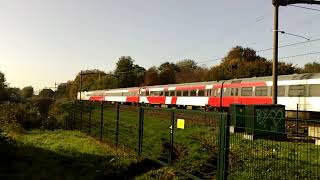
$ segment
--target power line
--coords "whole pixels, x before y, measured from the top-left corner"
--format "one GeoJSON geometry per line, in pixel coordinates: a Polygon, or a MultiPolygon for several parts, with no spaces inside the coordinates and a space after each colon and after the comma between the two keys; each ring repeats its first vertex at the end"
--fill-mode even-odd
{"type": "MultiPolygon", "coordinates": [[[[279,49],[282,48],[294,46],[308,43],[320,41],[320,38],[316,38],[318,39],[308,40],[310,41],[305,41],[294,43],[283,45],[278,47],[279,49]]],[[[197,62],[201,64],[208,62],[214,62],[222,59],[225,57],[220,57],[220,58],[204,61],[203,61],[197,62]]],[[[274,48],[265,48],[267,49],[262,49],[255,51],[258,52],[263,52],[272,50],[274,48]]]]}
{"type": "Polygon", "coordinates": [[[320,9],[312,8],[302,6],[296,5],[288,5],[293,7],[300,8],[310,10],[316,11],[320,12],[320,9]]]}
{"type": "Polygon", "coordinates": [[[300,54],[294,55],[282,57],[278,59],[284,59],[296,57],[305,56],[309,55],[320,54],[320,51],[316,52],[315,52],[300,54]]]}
{"type": "MultiPolygon", "coordinates": [[[[309,43],[313,42],[320,41],[320,38],[316,38],[318,39],[308,40],[310,41],[304,41],[290,44],[279,46],[279,48],[282,48],[294,46],[302,44],[309,43]]],[[[274,48],[268,48],[264,49],[258,50],[255,52],[262,52],[271,50],[274,48]]]]}
{"type": "MultiPolygon", "coordinates": [[[[317,39],[312,39],[308,41],[305,41],[294,43],[283,45],[278,47],[279,49],[282,48],[290,47],[299,45],[308,43],[320,41],[320,38],[315,38],[317,39]]],[[[209,59],[211,60],[201,61],[195,62],[198,64],[203,65],[207,63],[210,63],[218,61],[223,59],[225,57],[219,57],[217,58],[212,59],[208,58],[201,58],[204,59],[209,59]]],[[[319,52],[315,52],[317,53],[308,53],[295,55],[291,56],[283,57],[280,59],[285,59],[287,58],[303,56],[315,54],[319,54],[319,52]]],[[[123,74],[127,74],[134,73],[130,70],[131,71],[125,71],[132,68],[122,68],[121,71],[120,71],[116,73],[123,74]]],[[[262,49],[255,51],[258,52],[263,52],[272,50],[274,48],[264,48],[266,49],[262,49]]],[[[216,55],[215,57],[217,57],[216,55]]]]}

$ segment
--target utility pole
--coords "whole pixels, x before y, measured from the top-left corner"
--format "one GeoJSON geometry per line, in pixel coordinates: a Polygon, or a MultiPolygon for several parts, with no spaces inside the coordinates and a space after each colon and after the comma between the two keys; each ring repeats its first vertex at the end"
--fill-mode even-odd
{"type": "Polygon", "coordinates": [[[320,1],[312,0],[272,0],[272,3],[274,7],[274,32],[273,36],[274,36],[273,55],[273,79],[272,98],[273,104],[277,104],[278,90],[278,37],[279,29],[278,31],[279,25],[279,7],[282,6],[286,6],[292,4],[316,4],[320,5],[320,1]]]}
{"type": "Polygon", "coordinates": [[[274,5],[274,32],[273,57],[273,86],[272,91],[273,99],[272,97],[273,103],[273,104],[277,104],[278,90],[277,92],[278,82],[278,30],[279,22],[278,24],[279,16],[279,5],[275,4],[274,5]]]}
{"type": "Polygon", "coordinates": [[[82,92],[82,74],[83,74],[81,69],[80,74],[80,89],[79,87],[80,91],[80,98],[79,96],[80,102],[82,100],[81,96],[82,92]]]}

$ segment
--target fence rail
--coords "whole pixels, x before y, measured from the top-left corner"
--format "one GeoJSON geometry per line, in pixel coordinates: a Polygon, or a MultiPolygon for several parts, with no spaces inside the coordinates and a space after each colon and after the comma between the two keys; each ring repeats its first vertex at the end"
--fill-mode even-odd
{"type": "MultiPolygon", "coordinates": [[[[320,131],[320,120],[282,119],[284,128],[265,130],[255,126],[250,126],[242,123],[238,124],[231,120],[235,114],[229,113],[197,111],[131,106],[118,104],[75,102],[69,110],[69,115],[65,123],[66,129],[77,129],[101,140],[111,143],[120,148],[124,148],[129,152],[135,153],[143,157],[152,159],[164,165],[171,166],[184,176],[194,179],[320,179],[319,169],[320,155],[319,147],[320,131]]],[[[259,118],[242,115],[236,118],[246,121],[251,118],[259,118]]],[[[277,121],[277,117],[271,117],[271,121],[277,121]]]]}

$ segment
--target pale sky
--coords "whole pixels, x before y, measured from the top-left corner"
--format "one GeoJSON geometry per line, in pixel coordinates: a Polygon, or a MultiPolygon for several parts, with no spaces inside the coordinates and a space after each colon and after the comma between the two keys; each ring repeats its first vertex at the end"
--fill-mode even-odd
{"type": "MultiPolygon", "coordinates": [[[[0,71],[4,72],[10,86],[21,87],[32,85],[37,89],[54,86],[55,82],[65,82],[74,78],[77,73],[81,70],[97,68],[106,71],[114,70],[115,63],[120,56],[131,56],[137,64],[146,68],[168,61],[175,62],[182,59],[189,58],[196,60],[201,65],[209,67],[218,63],[217,58],[222,57],[233,47],[237,45],[248,46],[257,50],[272,47],[272,35],[273,21],[271,0],[225,0],[221,1],[213,0],[0,0],[0,71]]],[[[312,39],[320,38],[320,12],[302,9],[288,6],[280,8],[280,29],[288,32],[305,36],[312,39]]],[[[320,51],[320,41],[281,49],[279,55],[281,57],[320,51]]],[[[294,58],[285,59],[286,62],[291,62],[300,66],[307,62],[320,61],[320,53],[310,56],[302,56],[294,58]]],[[[280,35],[280,45],[304,41],[303,39],[286,35],[280,35]]],[[[259,54],[270,59],[273,51],[267,51],[259,54]]],[[[306,6],[320,9],[320,6],[306,6]]]]}

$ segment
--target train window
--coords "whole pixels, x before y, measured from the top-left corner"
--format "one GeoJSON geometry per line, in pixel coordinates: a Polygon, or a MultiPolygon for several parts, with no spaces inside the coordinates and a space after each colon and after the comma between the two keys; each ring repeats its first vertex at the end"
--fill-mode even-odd
{"type": "Polygon", "coordinates": [[[175,96],[175,91],[170,91],[169,97],[170,96],[175,96]]]}
{"type": "Polygon", "coordinates": [[[209,89],[204,91],[206,91],[206,96],[211,96],[211,89],[209,89]]]}
{"type": "Polygon", "coordinates": [[[124,91],[123,96],[129,96],[132,95],[128,92],[125,92],[124,91]]]}
{"type": "MultiPolygon", "coordinates": [[[[283,96],[281,97],[285,96],[285,86],[278,86],[278,96],[283,96]]],[[[271,97],[272,95],[272,90],[271,92],[271,97]]]]}
{"type": "Polygon", "coordinates": [[[146,96],[146,92],[141,92],[141,96],[146,96]]]}
{"type": "Polygon", "coordinates": [[[223,88],[223,96],[229,96],[231,93],[231,88],[223,88]]]}
{"type": "Polygon", "coordinates": [[[298,97],[305,96],[305,85],[293,85],[289,86],[289,97],[298,97]]]}
{"type": "Polygon", "coordinates": [[[176,96],[182,96],[182,91],[176,91],[176,96]]]}
{"type": "Polygon", "coordinates": [[[163,91],[159,91],[159,96],[164,96],[164,92],[163,91]]]}
{"type": "Polygon", "coordinates": [[[309,92],[309,96],[314,97],[320,97],[320,84],[313,84],[309,86],[309,90],[310,88],[309,92]]]}
{"type": "Polygon", "coordinates": [[[205,96],[205,94],[204,90],[199,90],[198,92],[198,96],[205,96]]]}
{"type": "Polygon", "coordinates": [[[146,91],[146,96],[149,96],[149,91],[146,91]]]}
{"type": "Polygon", "coordinates": [[[252,96],[252,92],[253,88],[251,87],[242,87],[241,92],[241,96],[252,96]]]}
{"type": "Polygon", "coordinates": [[[197,92],[196,90],[191,90],[190,92],[190,96],[196,96],[197,92]]]}
{"type": "Polygon", "coordinates": [[[238,88],[232,88],[231,91],[231,96],[238,96],[238,88]]]}
{"type": "Polygon", "coordinates": [[[184,91],[183,92],[183,96],[188,96],[188,90],[184,91]]]}
{"type": "Polygon", "coordinates": [[[212,96],[220,96],[220,88],[214,90],[214,95],[212,96]]]}
{"type": "Polygon", "coordinates": [[[261,87],[256,87],[255,90],[255,96],[267,96],[268,92],[268,87],[266,86],[259,86],[261,87]]]}
{"type": "Polygon", "coordinates": [[[169,91],[165,91],[165,96],[169,96],[169,91]]]}

